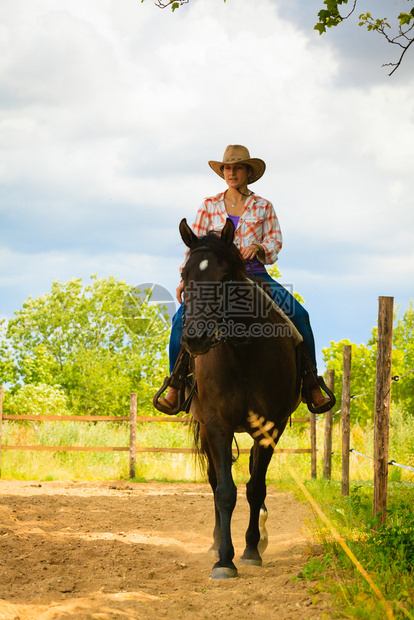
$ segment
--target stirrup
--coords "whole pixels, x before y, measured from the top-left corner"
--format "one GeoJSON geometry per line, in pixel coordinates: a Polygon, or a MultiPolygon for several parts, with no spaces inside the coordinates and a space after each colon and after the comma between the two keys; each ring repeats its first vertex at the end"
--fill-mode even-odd
{"type": "Polygon", "coordinates": [[[185,387],[178,389],[178,397],[177,406],[174,408],[170,408],[165,406],[158,402],[159,398],[168,387],[170,387],[170,377],[165,377],[164,381],[160,389],[156,393],[153,398],[153,406],[159,411],[165,414],[170,415],[176,415],[183,410],[183,406],[185,402],[185,387]]]}
{"type": "Polygon", "coordinates": [[[327,386],[322,376],[315,377],[318,386],[319,385],[329,398],[329,401],[323,405],[319,407],[315,407],[312,402],[311,395],[311,387],[309,386],[303,385],[303,391],[306,399],[306,403],[308,408],[310,412],[315,414],[324,413],[332,409],[335,405],[336,399],[333,393],[327,386]]]}

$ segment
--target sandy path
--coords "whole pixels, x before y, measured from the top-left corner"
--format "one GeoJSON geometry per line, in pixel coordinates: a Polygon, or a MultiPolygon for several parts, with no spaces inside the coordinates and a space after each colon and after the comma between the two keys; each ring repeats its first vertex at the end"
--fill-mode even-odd
{"type": "Polygon", "coordinates": [[[329,617],[328,601],[309,592],[313,583],[292,579],[300,573],[309,556],[309,546],[315,548],[305,527],[306,521],[312,518],[308,508],[299,502],[289,493],[278,493],[272,486],[267,491],[269,546],[265,554],[263,567],[242,566],[238,561],[244,547],[244,532],[249,518],[244,486],[240,487],[233,523],[233,535],[239,579],[217,581],[210,578],[213,561],[206,553],[212,542],[213,502],[209,485],[202,484],[46,482],[40,483],[0,481],[0,620],[46,619],[118,620],[161,617],[193,619],[215,618],[238,619],[243,610],[256,618],[300,619],[329,617]]]}

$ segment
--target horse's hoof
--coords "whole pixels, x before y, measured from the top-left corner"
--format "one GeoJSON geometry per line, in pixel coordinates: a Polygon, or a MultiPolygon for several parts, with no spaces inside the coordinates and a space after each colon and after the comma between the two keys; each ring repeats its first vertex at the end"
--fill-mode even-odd
{"type": "Polygon", "coordinates": [[[212,571],[212,579],[225,579],[234,578],[238,576],[237,569],[233,568],[221,567],[215,567],[212,571]]]}
{"type": "Polygon", "coordinates": [[[262,558],[258,559],[244,558],[243,555],[240,559],[240,563],[241,563],[245,565],[262,566],[262,558]]]}

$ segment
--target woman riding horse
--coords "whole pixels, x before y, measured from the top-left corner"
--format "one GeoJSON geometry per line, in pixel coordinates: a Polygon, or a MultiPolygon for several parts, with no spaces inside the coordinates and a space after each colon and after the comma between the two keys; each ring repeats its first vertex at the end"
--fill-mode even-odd
{"type": "MultiPolygon", "coordinates": [[[[222,161],[208,161],[210,166],[227,184],[228,190],[213,197],[205,199],[197,213],[192,229],[197,236],[204,235],[211,231],[219,233],[225,225],[227,220],[231,219],[235,228],[234,242],[248,266],[252,278],[258,277],[269,282],[269,293],[275,302],[291,320],[303,337],[305,355],[302,364],[303,385],[309,396],[308,406],[315,412],[328,411],[333,405],[333,397],[328,397],[323,394],[320,386],[325,386],[317,374],[316,365],[315,344],[308,313],[302,305],[278,282],[271,278],[263,265],[275,263],[282,245],[282,236],[277,216],[271,203],[248,189],[248,185],[260,179],[266,168],[265,162],[257,158],[251,158],[247,148],[240,145],[231,145],[226,148],[222,161]]],[[[166,379],[162,388],[154,398],[154,405],[158,410],[171,415],[178,413],[184,403],[179,400],[187,371],[187,360],[180,354],[182,333],[183,299],[183,284],[182,279],[175,293],[181,306],[173,318],[169,350],[170,358],[170,377],[166,379]],[[169,386],[168,394],[161,398],[161,394],[169,386]]]]}

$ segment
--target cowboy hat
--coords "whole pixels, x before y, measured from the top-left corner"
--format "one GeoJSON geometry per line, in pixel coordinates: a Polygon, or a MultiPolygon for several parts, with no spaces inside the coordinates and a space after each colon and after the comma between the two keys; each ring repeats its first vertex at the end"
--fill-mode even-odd
{"type": "Polygon", "coordinates": [[[249,184],[256,181],[264,174],[266,166],[263,160],[256,158],[250,158],[250,153],[246,147],[239,145],[228,145],[224,153],[223,161],[209,161],[208,164],[221,178],[225,178],[221,168],[227,164],[231,164],[240,163],[249,165],[252,169],[252,176],[249,180],[249,184]]]}

